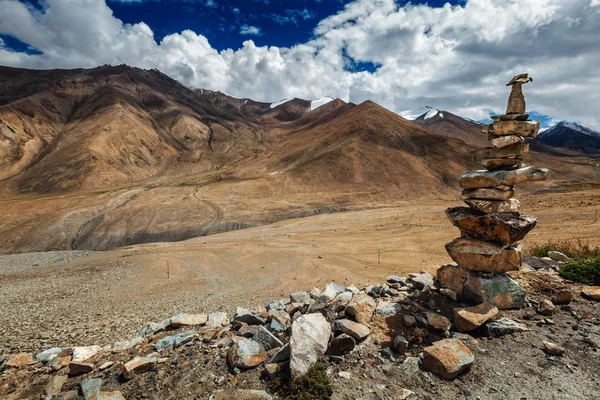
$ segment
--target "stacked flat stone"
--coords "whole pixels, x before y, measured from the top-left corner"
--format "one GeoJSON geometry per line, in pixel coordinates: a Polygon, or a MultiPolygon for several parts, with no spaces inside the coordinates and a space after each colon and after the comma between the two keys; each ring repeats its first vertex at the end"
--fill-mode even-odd
{"type": "MultiPolygon", "coordinates": [[[[518,243],[537,223],[536,218],[520,215],[520,202],[514,198],[516,184],[527,181],[539,181],[547,178],[548,170],[543,168],[537,168],[523,164],[523,155],[530,150],[525,138],[536,138],[539,128],[539,121],[530,121],[525,113],[525,102],[522,91],[522,85],[530,81],[527,74],[522,74],[513,78],[509,84],[512,88],[508,103],[506,114],[494,117],[494,122],[490,125],[485,126],[484,132],[488,135],[490,146],[477,154],[485,169],[466,173],[459,178],[463,198],[468,207],[450,207],[446,212],[452,223],[460,229],[461,237],[445,245],[448,253],[462,271],[453,275],[476,274],[489,278],[489,274],[500,274],[499,282],[510,282],[511,291],[514,292],[514,285],[518,285],[507,276],[506,272],[519,270],[522,263],[522,246],[518,243]]],[[[506,285],[489,289],[493,294],[484,299],[491,302],[500,308],[512,308],[521,306],[524,299],[524,295],[510,299],[500,293],[506,285]]]]}

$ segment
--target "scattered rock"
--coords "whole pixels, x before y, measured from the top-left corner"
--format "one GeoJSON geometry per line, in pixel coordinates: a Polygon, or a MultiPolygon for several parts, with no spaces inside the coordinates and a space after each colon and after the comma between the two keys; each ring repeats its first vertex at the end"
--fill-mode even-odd
{"type": "Polygon", "coordinates": [[[418,274],[414,273],[410,273],[406,283],[412,284],[414,288],[418,289],[422,289],[426,286],[433,286],[434,282],[432,275],[425,273],[420,273],[418,274]]]}
{"type": "Polygon", "coordinates": [[[17,368],[22,368],[36,363],[33,357],[33,353],[18,353],[9,358],[5,365],[8,367],[17,368]]]}
{"type": "Polygon", "coordinates": [[[263,326],[259,326],[257,332],[252,338],[253,340],[262,345],[262,346],[266,351],[283,346],[283,343],[263,326]]]}
{"type": "Polygon", "coordinates": [[[344,333],[333,339],[329,345],[327,350],[326,355],[333,356],[342,356],[351,352],[355,348],[356,344],[355,339],[351,336],[344,333]]]}
{"type": "Polygon", "coordinates": [[[249,325],[264,325],[266,320],[256,315],[252,314],[249,310],[242,308],[238,307],[235,315],[233,319],[237,321],[245,323],[249,325]]]}
{"type": "MultiPolygon", "coordinates": [[[[85,400],[91,399],[93,396],[97,396],[99,394],[102,384],[102,379],[98,378],[93,378],[91,379],[86,379],[80,382],[79,385],[83,396],[85,400]]],[[[93,397],[96,398],[98,397],[93,397]]]]}
{"type": "Polygon", "coordinates": [[[406,283],[406,278],[399,276],[392,275],[387,277],[387,282],[390,283],[398,283],[402,285],[405,285],[406,283]]]}
{"type": "Polygon", "coordinates": [[[548,257],[555,261],[563,262],[567,262],[570,261],[570,258],[566,255],[560,252],[556,251],[549,251],[547,254],[548,257]]]}
{"type": "Polygon", "coordinates": [[[441,290],[440,288],[440,294],[441,294],[453,300],[453,301],[457,301],[457,296],[455,292],[451,290],[446,288],[442,288],[441,290]]]}
{"type": "Polygon", "coordinates": [[[550,300],[544,299],[539,303],[538,308],[538,313],[545,316],[549,316],[553,315],[554,312],[556,307],[554,305],[550,300]]]}
{"type": "Polygon", "coordinates": [[[223,312],[217,312],[213,313],[209,313],[208,318],[207,325],[213,327],[221,327],[227,324],[228,321],[227,314],[223,312]]]}
{"type": "Polygon", "coordinates": [[[269,311],[269,315],[271,319],[276,321],[280,324],[284,326],[288,326],[291,322],[291,318],[289,314],[285,311],[274,309],[269,311]]]}
{"type": "Polygon", "coordinates": [[[474,360],[474,357],[470,349],[459,340],[455,339],[445,339],[434,343],[430,346],[423,349],[423,368],[428,371],[433,373],[446,379],[454,379],[461,373],[470,368],[474,360]]]}
{"type": "Polygon", "coordinates": [[[249,338],[253,337],[257,333],[259,329],[259,325],[245,325],[240,328],[237,333],[238,336],[241,336],[249,338]]]}
{"type": "Polygon", "coordinates": [[[290,302],[293,303],[302,303],[310,299],[311,297],[310,293],[305,291],[301,292],[297,292],[290,294],[290,302]]]}
{"type": "Polygon", "coordinates": [[[425,315],[427,321],[428,327],[442,331],[446,331],[450,330],[452,324],[449,319],[437,313],[433,312],[426,312],[425,315]]]}
{"type": "Polygon", "coordinates": [[[94,364],[78,361],[71,361],[69,364],[69,371],[68,375],[71,376],[76,376],[91,372],[94,368],[94,364]]]}
{"type": "Polygon", "coordinates": [[[501,318],[491,322],[486,325],[486,331],[488,336],[493,337],[497,337],[518,332],[523,332],[529,329],[524,325],[507,318],[501,318]]]}
{"type": "Polygon", "coordinates": [[[406,313],[403,317],[403,322],[406,327],[411,327],[416,324],[416,319],[414,316],[407,314],[406,313]]]}
{"type": "Polygon", "coordinates": [[[208,318],[206,314],[179,314],[173,317],[172,317],[170,321],[170,325],[175,328],[178,328],[182,326],[199,326],[204,325],[208,322],[208,318]]]}
{"type": "Polygon", "coordinates": [[[107,369],[114,365],[115,363],[111,361],[108,361],[104,363],[99,367],[100,372],[107,369]]]}
{"type": "Polygon", "coordinates": [[[352,298],[348,304],[346,308],[346,314],[354,318],[358,322],[363,324],[367,324],[371,319],[377,305],[374,299],[368,295],[363,293],[364,294],[359,294],[352,298]]]}
{"type": "Polygon", "coordinates": [[[398,353],[403,354],[407,351],[409,343],[407,339],[403,336],[399,335],[394,338],[393,343],[393,347],[398,353]]]}
{"type": "Polygon", "coordinates": [[[100,392],[92,399],[95,400],[126,400],[125,398],[120,391],[114,391],[112,392],[100,392]]]}
{"type": "Polygon", "coordinates": [[[347,334],[351,336],[357,340],[362,340],[366,338],[370,333],[370,329],[366,325],[346,319],[341,319],[334,322],[334,330],[347,334]]]}
{"type": "Polygon", "coordinates": [[[345,292],[345,287],[339,285],[332,282],[332,283],[327,284],[323,291],[322,291],[317,299],[317,303],[323,304],[328,302],[332,300],[339,294],[345,292]]]}
{"type": "Polygon", "coordinates": [[[198,337],[196,333],[190,332],[182,332],[177,334],[164,337],[158,340],[155,345],[155,350],[172,350],[177,348],[189,342],[198,337]]]}
{"type": "Polygon", "coordinates": [[[476,329],[489,320],[495,318],[499,312],[498,308],[487,302],[476,306],[462,309],[457,307],[453,309],[455,328],[460,332],[467,332],[476,329]]]}
{"type": "Polygon", "coordinates": [[[45,388],[45,394],[49,397],[57,396],[61,393],[63,385],[65,384],[68,379],[68,375],[57,375],[52,377],[48,383],[45,388]]]}
{"type": "Polygon", "coordinates": [[[352,376],[351,372],[347,371],[340,371],[338,374],[339,377],[349,380],[353,377],[352,376]]]}
{"type": "Polygon", "coordinates": [[[59,347],[55,347],[44,351],[36,355],[36,360],[43,363],[47,363],[48,362],[52,359],[58,356],[58,354],[62,352],[63,349],[59,347]]]}
{"type": "Polygon", "coordinates": [[[396,303],[381,301],[377,305],[374,314],[378,316],[389,316],[394,315],[403,310],[401,303],[396,303]]]}
{"type": "Polygon", "coordinates": [[[565,353],[565,349],[549,341],[543,341],[542,349],[546,354],[554,356],[561,356],[565,353]]]}
{"type": "Polygon", "coordinates": [[[265,368],[263,372],[263,376],[267,377],[272,380],[273,379],[283,371],[287,367],[289,367],[288,363],[270,363],[265,365],[265,368]]]}
{"type": "Polygon", "coordinates": [[[124,364],[123,370],[123,374],[126,380],[130,380],[135,376],[146,372],[150,370],[158,360],[158,355],[154,353],[151,355],[146,357],[142,357],[136,356],[135,358],[124,364]]]}
{"type": "Polygon", "coordinates": [[[215,395],[214,400],[229,400],[233,399],[240,400],[273,400],[272,396],[262,390],[243,390],[241,389],[235,390],[231,388],[222,391],[218,391],[215,395]]]}
{"type": "Polygon", "coordinates": [[[171,323],[171,319],[166,319],[158,323],[152,322],[148,323],[139,330],[136,336],[137,337],[153,336],[157,333],[164,331],[168,327],[169,327],[171,323]]]}
{"type": "Polygon", "coordinates": [[[571,290],[567,289],[560,289],[562,290],[558,290],[553,293],[552,302],[557,305],[565,305],[570,303],[574,297],[574,293],[571,290]]]}
{"type": "Polygon", "coordinates": [[[291,358],[290,367],[292,376],[296,377],[304,375],[317,360],[326,352],[331,334],[331,327],[328,321],[320,314],[315,314],[301,315],[292,325],[292,332],[290,340],[291,358]]]}
{"type": "Polygon", "coordinates": [[[271,361],[275,363],[279,363],[290,360],[291,356],[290,346],[289,343],[286,343],[273,357],[271,361]]]}
{"type": "Polygon", "coordinates": [[[261,344],[251,339],[243,338],[239,338],[229,350],[227,359],[229,364],[232,368],[237,367],[237,368],[246,369],[256,367],[266,360],[267,355],[265,350],[261,344]]]}
{"type": "Polygon", "coordinates": [[[78,347],[73,347],[72,361],[76,362],[85,361],[91,358],[103,349],[99,346],[95,345],[94,346],[78,347]]]}
{"type": "Polygon", "coordinates": [[[594,286],[592,287],[587,287],[582,290],[582,295],[585,297],[595,300],[600,300],[600,287],[598,286],[594,286]]]}
{"type": "Polygon", "coordinates": [[[309,291],[310,298],[314,300],[319,299],[317,298],[321,295],[321,291],[320,289],[315,287],[316,288],[311,289],[310,293],[309,291]]]}

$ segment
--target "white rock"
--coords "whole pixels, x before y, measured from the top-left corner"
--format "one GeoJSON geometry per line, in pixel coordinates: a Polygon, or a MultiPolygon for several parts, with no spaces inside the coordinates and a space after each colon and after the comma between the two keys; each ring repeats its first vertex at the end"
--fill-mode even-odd
{"type": "Polygon", "coordinates": [[[549,251],[547,255],[548,255],[548,257],[554,261],[559,261],[566,262],[570,261],[570,258],[566,255],[560,252],[556,251],[549,251]]]}
{"type": "Polygon", "coordinates": [[[95,355],[102,349],[100,346],[94,345],[95,346],[77,347],[73,347],[72,362],[79,362],[87,360],[91,358],[95,355]]]}
{"type": "Polygon", "coordinates": [[[290,340],[290,348],[291,352],[290,369],[293,377],[297,377],[306,374],[312,365],[326,352],[331,334],[331,326],[322,314],[318,313],[301,315],[292,325],[292,332],[290,340]]]}
{"type": "Polygon", "coordinates": [[[214,313],[210,313],[208,316],[208,320],[207,325],[213,327],[220,327],[224,325],[227,321],[227,314],[223,312],[216,312],[214,313]]]}

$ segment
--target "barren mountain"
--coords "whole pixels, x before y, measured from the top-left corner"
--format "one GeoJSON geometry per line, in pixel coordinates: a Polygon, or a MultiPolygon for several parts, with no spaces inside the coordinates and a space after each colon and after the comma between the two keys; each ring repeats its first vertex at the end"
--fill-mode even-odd
{"type": "MultiPolygon", "coordinates": [[[[192,91],[156,70],[149,71],[123,66],[90,69],[37,71],[0,67],[0,200],[1,234],[7,239],[0,244],[0,253],[62,249],[104,249],[138,243],[178,240],[320,213],[414,203],[424,198],[458,199],[456,176],[475,167],[469,150],[485,139],[476,124],[444,112],[419,126],[371,102],[356,105],[326,98],[313,101],[295,99],[274,103],[263,103],[206,90],[192,91]]],[[[579,152],[566,160],[562,155],[534,154],[540,165],[571,173],[560,175],[561,180],[584,182],[598,180],[598,170],[579,152]]]]}

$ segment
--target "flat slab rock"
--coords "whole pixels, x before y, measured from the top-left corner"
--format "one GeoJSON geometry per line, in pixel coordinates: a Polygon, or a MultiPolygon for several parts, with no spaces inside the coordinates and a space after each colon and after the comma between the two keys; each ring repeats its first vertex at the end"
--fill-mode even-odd
{"type": "MultiPolygon", "coordinates": [[[[529,121],[507,120],[502,120],[496,121],[489,125],[488,131],[487,133],[492,136],[518,135],[524,137],[535,138],[539,132],[540,122],[538,121],[529,121]]],[[[525,114],[516,114],[520,116],[525,114]]]]}
{"type": "Polygon", "coordinates": [[[465,203],[475,210],[486,213],[517,213],[520,211],[521,205],[519,200],[512,198],[505,201],[498,201],[486,199],[464,199],[465,203]]]}
{"type": "Polygon", "coordinates": [[[494,188],[478,188],[474,189],[464,189],[461,194],[463,200],[473,199],[486,200],[501,201],[505,201],[509,200],[513,198],[515,194],[514,190],[506,190],[494,188]]]}
{"type": "Polygon", "coordinates": [[[446,245],[446,249],[451,258],[460,266],[469,270],[493,273],[499,273],[518,270],[522,263],[522,248],[520,245],[508,247],[485,241],[470,239],[460,238],[454,240],[446,245]]]}
{"type": "Polygon", "coordinates": [[[448,264],[441,267],[437,270],[437,279],[441,286],[455,292],[458,298],[464,301],[477,304],[488,302],[500,309],[505,309],[520,308],[524,306],[525,298],[525,292],[521,286],[514,280],[505,274],[495,274],[491,276],[484,276],[479,273],[461,268],[454,264],[448,264]]]}
{"type": "Polygon", "coordinates": [[[445,339],[434,343],[430,346],[423,349],[423,368],[428,371],[449,380],[456,378],[461,373],[469,369],[474,361],[474,356],[470,349],[460,340],[456,339],[445,339]]]}
{"type": "Polygon", "coordinates": [[[548,169],[542,168],[536,168],[531,166],[524,168],[506,171],[474,171],[465,173],[459,177],[459,185],[464,189],[487,188],[491,188],[503,185],[509,186],[513,186],[519,183],[530,181],[538,181],[545,180],[548,175],[548,169]]]}
{"type": "Polygon", "coordinates": [[[495,148],[493,147],[477,150],[473,153],[475,158],[475,160],[479,161],[487,159],[512,158],[520,157],[529,152],[529,143],[521,143],[499,148],[495,148]]]}
{"type": "Polygon", "coordinates": [[[523,239],[537,224],[537,220],[533,217],[520,216],[516,213],[488,214],[477,211],[467,207],[454,207],[446,210],[446,214],[452,223],[464,234],[471,237],[485,241],[489,241],[501,243],[505,245],[511,245],[523,239]]]}
{"type": "Polygon", "coordinates": [[[477,329],[489,320],[495,318],[499,312],[498,308],[488,302],[486,302],[476,306],[467,308],[457,308],[453,309],[455,328],[460,332],[468,332],[477,329]]]}
{"type": "Polygon", "coordinates": [[[512,170],[526,167],[521,158],[493,158],[491,159],[485,159],[481,161],[482,165],[489,171],[505,170],[512,170]]]}

